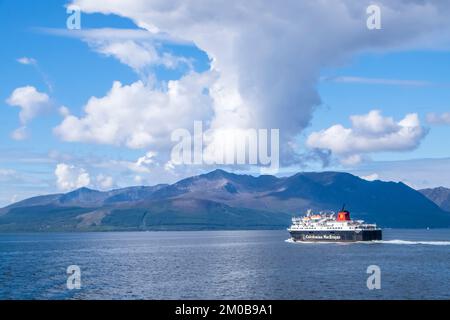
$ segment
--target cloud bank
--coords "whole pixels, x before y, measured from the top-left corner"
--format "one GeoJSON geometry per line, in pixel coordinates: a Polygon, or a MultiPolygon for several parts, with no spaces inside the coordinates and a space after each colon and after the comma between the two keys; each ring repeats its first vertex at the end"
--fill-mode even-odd
{"type": "MultiPolygon", "coordinates": [[[[110,92],[102,98],[91,98],[85,108],[85,114],[80,117],[68,116],[55,131],[63,140],[92,142],[124,145],[131,148],[147,148],[158,151],[159,156],[167,155],[160,146],[170,144],[170,130],[178,127],[190,129],[195,120],[206,120],[210,130],[229,128],[244,129],[251,128],[280,129],[281,155],[282,164],[288,165],[296,162],[299,158],[293,146],[297,137],[309,124],[315,109],[321,102],[316,86],[323,68],[343,64],[356,54],[369,51],[375,52],[436,45],[449,27],[450,4],[439,1],[378,1],[382,14],[382,30],[368,30],[366,26],[366,9],[373,1],[286,1],[281,5],[272,1],[188,1],[146,1],[140,0],[118,1],[98,1],[76,0],[72,2],[87,13],[113,14],[132,19],[138,26],[154,36],[162,34],[194,44],[211,58],[211,69],[200,75],[193,73],[171,83],[164,92],[138,82],[128,85],[114,84],[110,92]],[[201,78],[208,78],[205,84],[201,78]]],[[[424,135],[414,116],[409,116],[400,124],[384,124],[383,130],[394,130],[393,126],[405,128],[396,131],[402,142],[398,145],[390,140],[367,138],[355,150],[350,151],[347,142],[332,148],[339,153],[353,156],[355,162],[362,153],[389,150],[411,150],[424,135]]],[[[126,60],[126,54],[137,42],[124,42],[119,45],[110,43],[95,49],[114,56],[134,69],[162,60],[151,48],[141,47],[135,50],[136,59],[126,60]]],[[[360,129],[333,128],[360,143],[360,129]]],[[[312,144],[331,148],[323,137],[312,144]]]]}

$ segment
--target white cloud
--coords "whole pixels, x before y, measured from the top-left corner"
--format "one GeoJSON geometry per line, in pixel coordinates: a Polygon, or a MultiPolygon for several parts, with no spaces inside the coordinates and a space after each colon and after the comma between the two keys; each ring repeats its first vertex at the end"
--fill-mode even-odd
{"type": "Polygon", "coordinates": [[[19,118],[21,126],[11,133],[11,138],[15,140],[25,140],[28,136],[27,124],[34,118],[48,110],[50,106],[50,100],[48,95],[40,92],[33,86],[23,86],[15,89],[6,101],[8,105],[19,107],[21,110],[19,114],[19,118]]]}
{"type": "Polygon", "coordinates": [[[175,165],[172,160],[167,161],[164,165],[164,169],[169,172],[174,172],[175,168],[175,165]]]}
{"type": "Polygon", "coordinates": [[[37,61],[33,58],[26,57],[22,57],[22,58],[17,59],[17,62],[21,63],[19,64],[28,65],[36,65],[37,63],[37,61]]]}
{"type": "Polygon", "coordinates": [[[159,59],[159,55],[153,46],[147,45],[146,44],[140,45],[135,42],[131,40],[125,41],[119,41],[115,42],[103,43],[95,45],[95,50],[99,52],[108,56],[113,56],[117,58],[122,63],[127,65],[136,70],[138,70],[150,65],[157,63],[159,59]]]}
{"type": "Polygon", "coordinates": [[[176,56],[171,53],[164,51],[161,43],[170,44],[170,43],[187,44],[186,41],[182,41],[174,37],[170,37],[166,34],[156,33],[152,33],[142,29],[121,29],[105,28],[74,30],[43,28],[37,28],[42,32],[53,35],[78,38],[85,42],[95,51],[106,56],[110,56],[116,58],[122,63],[130,67],[145,79],[148,75],[149,67],[161,65],[169,69],[175,69],[181,65],[185,65],[192,70],[191,60],[180,56],[176,56]]]}
{"type": "Polygon", "coordinates": [[[383,117],[380,111],[376,110],[372,110],[367,115],[351,116],[352,128],[346,128],[340,124],[334,125],[327,129],[311,133],[307,139],[307,146],[311,148],[324,149],[330,150],[334,155],[339,157],[344,164],[355,164],[360,162],[365,155],[375,152],[392,151],[406,151],[416,149],[421,141],[426,135],[428,131],[421,125],[417,114],[409,114],[397,123],[391,117],[383,117]]]}
{"type": "Polygon", "coordinates": [[[11,137],[12,139],[20,141],[20,140],[24,140],[28,137],[28,133],[27,128],[26,126],[22,126],[18,128],[11,133],[11,137]]]}
{"type": "Polygon", "coordinates": [[[147,167],[153,165],[155,162],[154,157],[158,154],[155,152],[149,151],[143,156],[138,159],[135,164],[138,167],[147,167]]]}
{"type": "Polygon", "coordinates": [[[73,115],[66,115],[63,121],[54,131],[60,138],[66,141],[78,141],[117,145],[122,145],[132,148],[144,148],[152,145],[152,149],[167,149],[171,147],[169,143],[171,132],[178,128],[192,128],[194,120],[200,120],[211,117],[211,104],[210,97],[204,93],[204,88],[208,86],[213,79],[213,74],[209,73],[200,74],[191,73],[176,81],[168,81],[167,90],[159,89],[139,81],[129,85],[123,85],[119,82],[115,82],[106,96],[100,98],[92,97],[84,107],[85,115],[79,118],[73,115]]]}
{"type": "Polygon", "coordinates": [[[104,175],[103,174],[99,174],[96,178],[96,184],[100,189],[105,190],[111,189],[114,185],[114,181],[113,177],[104,175]]]}
{"type": "Polygon", "coordinates": [[[432,85],[432,83],[427,81],[415,80],[394,79],[376,78],[361,77],[349,76],[336,76],[338,77],[325,78],[322,80],[335,82],[340,83],[350,83],[367,84],[382,85],[405,86],[419,87],[428,86],[432,85]]]}
{"type": "Polygon", "coordinates": [[[122,161],[112,160],[104,164],[104,167],[108,168],[109,167],[121,168],[133,173],[142,174],[150,174],[155,167],[159,166],[159,162],[156,159],[157,152],[149,151],[144,156],[140,157],[135,161],[128,161],[120,160],[122,161]]]}
{"type": "Polygon", "coordinates": [[[85,41],[96,51],[107,56],[111,56],[117,59],[122,63],[129,66],[136,72],[146,77],[145,69],[149,67],[158,65],[162,65],[169,69],[174,69],[183,64],[190,66],[190,61],[187,59],[182,57],[178,57],[166,52],[160,53],[154,44],[147,41],[125,40],[95,40],[89,39],[85,41]]]}
{"type": "Polygon", "coordinates": [[[22,57],[15,60],[20,64],[32,66],[40,75],[41,76],[43,81],[48,88],[51,93],[53,90],[53,86],[46,73],[42,71],[36,59],[28,57],[22,57]]]}
{"type": "Polygon", "coordinates": [[[439,114],[435,113],[431,113],[427,114],[427,121],[429,124],[440,125],[450,125],[450,112],[444,112],[446,113],[439,114]]]}
{"type": "Polygon", "coordinates": [[[142,185],[144,180],[142,176],[137,175],[137,176],[134,177],[134,182],[138,185],[142,185]]]}
{"type": "Polygon", "coordinates": [[[68,108],[65,106],[61,106],[58,110],[60,115],[64,117],[68,116],[70,115],[70,111],[69,108],[68,108]]]}
{"type": "MultiPolygon", "coordinates": [[[[281,152],[280,157],[285,163],[295,161],[295,154],[290,145],[309,123],[315,107],[321,103],[316,87],[321,70],[325,67],[341,64],[356,54],[365,51],[383,51],[409,47],[433,46],[437,44],[440,36],[444,39],[449,30],[450,5],[435,1],[379,1],[383,17],[383,28],[380,32],[369,31],[366,26],[366,8],[372,1],[337,0],[331,4],[325,1],[285,1],[282,6],[272,1],[220,1],[176,1],[165,3],[134,0],[107,3],[83,0],[72,1],[86,13],[114,14],[131,19],[138,27],[147,29],[149,38],[163,36],[193,43],[211,58],[211,70],[217,77],[207,85],[211,114],[200,118],[210,121],[210,130],[229,128],[243,129],[254,128],[280,129],[281,152]]],[[[110,116],[92,121],[94,113],[99,117],[101,112],[94,112],[93,103],[89,102],[92,107],[84,118],[67,117],[59,128],[60,136],[69,141],[86,141],[125,145],[129,147],[149,147],[160,150],[155,144],[170,130],[165,130],[169,123],[176,122],[177,126],[189,129],[193,125],[169,116],[163,121],[152,121],[153,125],[145,125],[138,134],[137,129],[143,120],[128,122],[125,115],[125,123],[118,128],[115,121],[110,116]],[[75,134],[67,133],[73,125],[75,134]],[[87,130],[85,135],[79,128],[84,126],[87,130]],[[155,131],[162,133],[155,139],[155,131]],[[101,125],[96,129],[94,123],[101,125]]],[[[107,52],[133,68],[140,68],[156,58],[150,51],[141,54],[139,48],[136,52],[138,58],[127,62],[125,54],[133,45],[128,40],[140,45],[144,33],[116,36],[111,37],[114,31],[108,30],[109,42],[122,41],[123,46],[108,46],[107,52]]],[[[123,100],[123,110],[130,110],[133,100],[133,94],[123,100]]],[[[96,31],[97,35],[91,35],[89,41],[105,37],[104,31],[96,31]]],[[[196,106],[187,106],[198,98],[185,100],[185,109],[196,110],[196,106]]],[[[360,162],[362,154],[352,154],[346,159],[360,162]]],[[[401,85],[420,85],[415,82],[402,82],[401,85]]],[[[401,84],[396,81],[387,80],[388,84],[401,84]]],[[[128,86],[121,86],[122,91],[128,91],[128,86]]],[[[97,100],[108,99],[113,89],[108,95],[97,100]]],[[[156,112],[155,119],[162,120],[156,112]]]]}
{"type": "Polygon", "coordinates": [[[374,174],[370,174],[365,176],[361,176],[361,178],[368,181],[372,181],[379,180],[380,178],[378,174],[376,173],[372,173],[374,174]]]}
{"type": "Polygon", "coordinates": [[[74,30],[53,28],[34,28],[38,31],[47,34],[58,36],[75,38],[85,40],[86,42],[93,41],[98,41],[99,39],[111,41],[125,41],[127,40],[142,41],[161,42],[173,44],[192,44],[184,40],[164,33],[154,32],[148,30],[142,29],[107,28],[83,28],[78,30],[74,30]]]}
{"type": "Polygon", "coordinates": [[[19,197],[17,194],[15,194],[11,197],[10,202],[10,204],[16,203],[18,201],[19,197]]]}
{"type": "MultiPolygon", "coordinates": [[[[272,1],[188,1],[177,1],[166,4],[137,0],[111,2],[104,0],[95,1],[75,0],[73,4],[78,5],[84,12],[91,13],[115,14],[133,20],[137,26],[148,30],[149,37],[162,34],[194,44],[211,58],[211,72],[217,73],[217,79],[209,84],[208,91],[212,101],[211,108],[213,112],[209,119],[212,130],[233,127],[237,129],[255,128],[280,129],[281,159],[286,162],[293,161],[292,143],[309,123],[315,108],[321,102],[316,87],[322,68],[341,64],[362,51],[381,51],[437,45],[440,38],[445,39],[445,26],[449,26],[450,5],[435,1],[378,1],[383,15],[383,30],[371,31],[366,28],[366,8],[373,1],[367,0],[360,1],[340,0],[331,3],[324,1],[285,1],[282,6],[272,1]]],[[[125,144],[129,146],[142,144],[153,147],[153,127],[147,126],[139,139],[134,133],[139,144],[125,138],[125,144]]],[[[147,107],[135,110],[145,118],[147,107]]],[[[105,132],[99,135],[111,136],[111,132],[101,125],[105,132]]],[[[142,55],[142,61],[151,61],[146,55],[142,55]]],[[[402,84],[414,85],[419,84],[414,82],[403,82],[402,84]]],[[[96,141],[94,138],[83,137],[83,140],[96,141]]],[[[119,143],[123,145],[124,139],[119,138],[119,143]]],[[[166,123],[174,120],[168,117],[166,123]]]]}
{"type": "MultiPolygon", "coordinates": [[[[376,136],[385,135],[389,134],[394,133],[399,130],[399,126],[392,117],[383,117],[380,110],[372,110],[366,115],[354,115],[350,117],[354,131],[362,135],[369,136],[376,136]]],[[[415,124],[415,121],[412,123],[415,124]]]]}
{"type": "Polygon", "coordinates": [[[88,186],[91,182],[90,175],[85,169],[77,167],[73,165],[69,165],[64,163],[61,163],[56,166],[55,172],[54,172],[57,180],[56,182],[58,189],[64,191],[68,191],[79,188],[88,186]]]}
{"type": "Polygon", "coordinates": [[[39,92],[35,87],[31,86],[23,86],[15,89],[10,96],[6,101],[10,105],[19,107],[21,110],[19,115],[21,124],[25,125],[34,118],[45,111],[46,111],[49,105],[49,97],[47,94],[39,92]]]}
{"type": "Polygon", "coordinates": [[[17,173],[15,170],[7,169],[1,169],[0,167],[0,181],[7,181],[7,179],[10,179],[16,177],[17,173]]]}

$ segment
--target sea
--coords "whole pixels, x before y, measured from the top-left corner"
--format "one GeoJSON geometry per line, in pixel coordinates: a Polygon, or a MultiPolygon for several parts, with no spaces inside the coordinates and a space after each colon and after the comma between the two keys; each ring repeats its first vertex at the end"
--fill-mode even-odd
{"type": "Polygon", "coordinates": [[[48,299],[52,300],[79,299],[302,299],[450,299],[450,229],[412,230],[384,229],[383,234],[384,240],[372,243],[294,243],[290,241],[288,232],[284,230],[240,231],[128,232],[78,233],[46,233],[0,234],[0,299],[48,299]]]}

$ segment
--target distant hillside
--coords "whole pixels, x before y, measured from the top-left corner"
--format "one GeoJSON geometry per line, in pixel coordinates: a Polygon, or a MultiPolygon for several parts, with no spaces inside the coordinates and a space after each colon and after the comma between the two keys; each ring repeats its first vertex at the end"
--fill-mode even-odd
{"type": "Polygon", "coordinates": [[[376,223],[383,227],[410,228],[441,227],[450,227],[450,213],[446,212],[422,194],[401,183],[374,181],[370,182],[347,173],[331,172],[306,172],[283,178],[267,175],[257,176],[233,174],[222,170],[216,170],[209,173],[184,179],[171,185],[160,185],[149,187],[132,187],[104,192],[83,188],[64,194],[59,194],[36,197],[21,201],[0,210],[0,231],[73,231],[144,230],[195,230],[218,229],[262,229],[285,228],[289,225],[291,216],[301,214],[309,208],[316,210],[338,210],[345,202],[353,217],[376,223]]]}
{"type": "Polygon", "coordinates": [[[442,209],[450,212],[450,189],[442,187],[436,187],[438,188],[433,188],[418,190],[423,194],[429,199],[435,203],[442,209]]]}

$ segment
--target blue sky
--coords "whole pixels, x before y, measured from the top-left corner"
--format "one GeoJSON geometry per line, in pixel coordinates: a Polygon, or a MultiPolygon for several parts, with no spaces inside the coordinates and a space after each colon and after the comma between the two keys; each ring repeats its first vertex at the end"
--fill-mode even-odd
{"type": "MultiPolygon", "coordinates": [[[[429,82],[429,85],[419,86],[352,83],[340,83],[321,82],[320,89],[323,105],[315,115],[312,126],[312,130],[322,127],[327,127],[335,123],[349,123],[348,116],[352,114],[361,114],[366,113],[372,109],[380,109],[386,115],[399,119],[407,113],[418,113],[427,127],[431,126],[425,122],[426,115],[431,112],[445,113],[449,111],[450,91],[450,53],[446,51],[408,51],[385,54],[367,54],[354,57],[348,66],[323,71],[324,77],[352,76],[356,77],[382,79],[411,80],[429,82]]],[[[416,150],[404,153],[382,153],[373,156],[375,160],[399,160],[415,158],[448,157],[448,152],[442,143],[443,137],[450,137],[450,126],[433,126],[428,135],[416,150]]]]}
{"type": "MultiPolygon", "coordinates": [[[[0,52],[1,71],[0,76],[0,206],[37,194],[66,191],[80,185],[88,174],[90,187],[104,189],[139,184],[152,184],[174,181],[189,174],[215,169],[211,166],[175,172],[164,172],[164,162],[154,160],[149,152],[155,148],[151,145],[137,148],[110,140],[106,143],[99,143],[90,138],[67,139],[67,135],[56,135],[54,129],[62,124],[64,117],[58,110],[64,105],[78,120],[85,117],[84,107],[91,97],[106,97],[114,82],[119,80],[124,87],[143,80],[145,90],[147,81],[155,82],[155,91],[164,90],[170,80],[177,81],[190,73],[200,78],[212,70],[223,77],[221,85],[226,84],[234,68],[223,62],[225,58],[215,54],[215,41],[210,47],[209,38],[199,39],[198,43],[205,44],[204,48],[195,44],[195,38],[184,41],[173,40],[178,36],[185,37],[175,26],[169,40],[150,41],[161,57],[175,58],[176,66],[170,67],[162,62],[151,64],[138,72],[119,59],[119,55],[108,54],[104,39],[85,39],[79,36],[72,36],[66,28],[66,1],[7,1],[0,1],[0,12],[2,48],[0,52]],[[49,97],[48,107],[26,123],[27,139],[12,139],[11,133],[21,126],[19,115],[20,109],[7,102],[14,90],[28,85],[49,97]],[[24,57],[34,59],[35,63],[24,64],[17,61],[24,57]],[[50,30],[61,30],[60,36],[50,30]]],[[[292,163],[282,170],[282,174],[299,170],[343,170],[387,180],[401,180],[415,187],[450,185],[441,175],[427,170],[433,163],[422,159],[441,161],[444,168],[450,169],[450,157],[445,141],[450,135],[450,124],[426,121],[430,112],[440,116],[450,111],[450,52],[444,47],[424,47],[414,45],[396,49],[380,47],[374,53],[369,50],[355,50],[337,62],[317,66],[319,73],[313,83],[322,103],[305,115],[306,122],[293,129],[299,152],[309,153],[320,142],[306,142],[312,133],[320,133],[338,123],[345,128],[351,127],[350,115],[367,115],[371,110],[380,110],[383,117],[391,117],[397,123],[408,114],[417,114],[422,132],[410,148],[396,147],[368,149],[363,154],[364,160],[349,164],[341,160],[352,155],[360,155],[361,151],[337,152],[326,169],[317,160],[297,166],[292,163]],[[411,173],[418,165],[423,174],[418,181],[411,173]]],[[[102,13],[102,8],[88,7],[81,14],[82,30],[105,28],[143,30],[135,24],[140,17],[102,13]]],[[[305,85],[305,78],[301,71],[289,75],[290,80],[298,78],[298,91],[305,85]]],[[[248,52],[232,52],[231,57],[246,56],[248,52]]],[[[158,139],[158,155],[171,146],[161,147],[158,139]]],[[[236,61],[236,66],[251,61],[247,59],[236,61]]],[[[212,123],[220,117],[204,118],[212,123]]],[[[280,65],[280,74],[273,78],[283,77],[283,69],[280,65]]],[[[321,136],[322,145],[329,143],[321,136]]],[[[122,38],[113,43],[128,41],[122,38]]],[[[219,106],[211,106],[214,113],[219,106]]],[[[259,83],[254,86],[257,93],[259,83]]],[[[269,52],[268,56],[278,56],[269,52]]],[[[244,76],[239,75],[241,83],[244,76]]]]}

